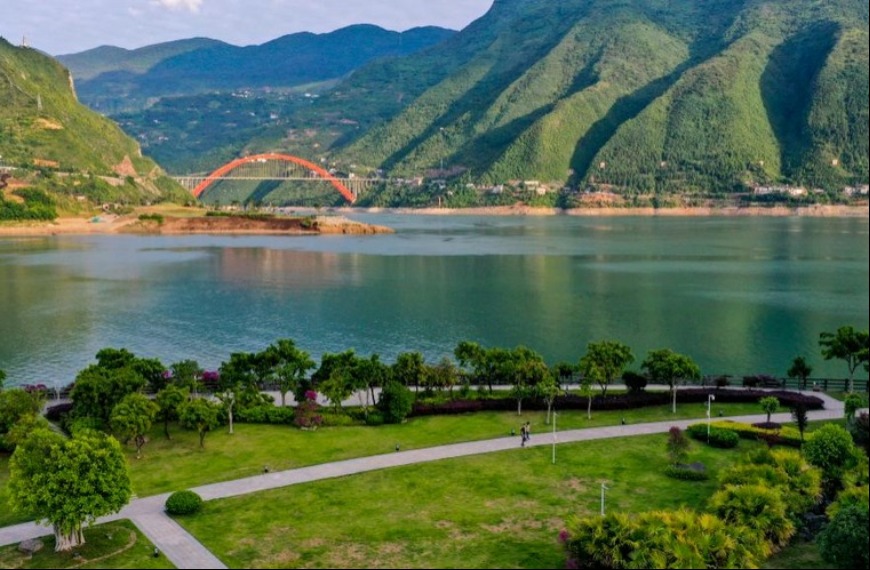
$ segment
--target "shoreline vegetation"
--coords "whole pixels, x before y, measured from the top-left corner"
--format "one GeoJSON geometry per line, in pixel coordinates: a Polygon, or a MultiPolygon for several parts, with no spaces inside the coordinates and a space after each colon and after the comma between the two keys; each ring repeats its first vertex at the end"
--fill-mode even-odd
{"type": "Polygon", "coordinates": [[[122,216],[110,214],[93,217],[61,217],[51,222],[24,222],[0,223],[0,236],[7,237],[53,235],[128,234],[165,235],[204,234],[253,235],[358,235],[395,233],[391,228],[349,220],[343,215],[364,214],[387,214],[443,216],[449,215],[502,216],[650,217],[791,217],[870,218],[870,205],[818,205],[795,207],[778,206],[770,207],[717,207],[633,208],[589,208],[567,209],[534,207],[523,205],[462,208],[362,208],[342,207],[325,209],[289,208],[296,216],[259,217],[247,215],[203,216],[205,210],[193,208],[171,208],[157,207],[137,209],[136,213],[122,216]],[[141,214],[155,219],[140,219],[141,214]],[[321,215],[325,211],[331,215],[321,215]]]}

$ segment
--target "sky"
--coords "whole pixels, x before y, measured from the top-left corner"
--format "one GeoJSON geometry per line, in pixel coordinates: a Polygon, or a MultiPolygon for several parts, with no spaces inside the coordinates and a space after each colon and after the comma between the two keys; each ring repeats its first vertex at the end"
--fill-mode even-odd
{"type": "Polygon", "coordinates": [[[25,37],[28,45],[53,55],[75,53],[103,45],[112,45],[130,49],[172,40],[196,37],[207,37],[238,45],[260,44],[286,34],[304,31],[322,33],[359,23],[375,24],[387,29],[401,31],[418,26],[435,25],[459,30],[485,13],[494,0],[0,0],[0,35],[17,46],[25,37]]]}

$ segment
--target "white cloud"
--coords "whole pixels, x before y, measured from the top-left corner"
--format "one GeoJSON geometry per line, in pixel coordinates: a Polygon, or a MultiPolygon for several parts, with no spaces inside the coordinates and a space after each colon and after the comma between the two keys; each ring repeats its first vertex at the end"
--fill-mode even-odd
{"type": "Polygon", "coordinates": [[[198,12],[204,0],[154,0],[155,4],[162,6],[171,10],[177,10],[186,9],[193,13],[198,12]]]}

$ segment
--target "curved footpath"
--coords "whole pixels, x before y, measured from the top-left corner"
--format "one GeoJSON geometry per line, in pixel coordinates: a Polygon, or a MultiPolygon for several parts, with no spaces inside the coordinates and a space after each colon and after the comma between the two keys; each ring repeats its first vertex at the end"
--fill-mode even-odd
{"type": "MultiPolygon", "coordinates": [[[[516,436],[490,440],[462,443],[360,458],[271,473],[193,488],[205,500],[222,499],[282,487],[388,468],[466,456],[517,449],[519,440],[516,436]]],[[[115,515],[98,519],[97,524],[122,519],[130,519],[160,550],[177,568],[194,569],[228,568],[221,561],[164,512],[164,504],[169,493],[135,500],[115,515]]],[[[594,428],[557,432],[556,444],[666,433],[673,425],[684,429],[689,425],[703,420],[696,419],[594,428]]],[[[0,529],[0,547],[51,534],[51,528],[33,523],[26,523],[0,529]]],[[[810,421],[839,419],[843,417],[843,403],[824,394],[813,393],[825,401],[825,409],[809,413],[810,421]]],[[[533,447],[554,445],[554,437],[550,432],[533,435],[527,446],[533,447]]],[[[749,423],[766,421],[766,414],[739,417],[717,418],[749,423]]],[[[771,420],[781,423],[791,422],[790,413],[775,414],[771,420]]]]}

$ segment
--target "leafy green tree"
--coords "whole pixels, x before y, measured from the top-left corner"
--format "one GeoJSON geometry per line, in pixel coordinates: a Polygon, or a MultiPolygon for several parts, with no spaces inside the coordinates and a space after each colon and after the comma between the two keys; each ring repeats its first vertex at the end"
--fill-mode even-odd
{"type": "Polygon", "coordinates": [[[198,362],[194,360],[184,360],[171,364],[170,369],[172,376],[172,382],[182,388],[186,388],[196,395],[198,387],[204,371],[200,366],[198,362]]]}
{"type": "Polygon", "coordinates": [[[649,352],[647,357],[641,365],[646,372],[652,382],[666,384],[670,387],[672,398],[672,412],[676,413],[677,384],[679,380],[698,380],[701,376],[699,367],[690,357],[676,353],[669,349],[662,349],[649,352]]]}
{"type": "Polygon", "coordinates": [[[104,348],[97,352],[96,357],[98,366],[105,369],[113,370],[125,368],[132,366],[136,358],[134,354],[125,349],[104,348]]]}
{"type": "Polygon", "coordinates": [[[169,423],[179,418],[179,406],[189,399],[189,392],[187,388],[174,384],[170,384],[156,394],[155,401],[158,407],[157,419],[164,423],[164,432],[167,439],[171,439],[169,431],[169,423]]]}
{"type": "Polygon", "coordinates": [[[546,425],[550,424],[553,406],[557,397],[563,392],[559,382],[558,376],[550,372],[535,386],[536,395],[542,399],[547,406],[546,425]]]}
{"type": "MultiPolygon", "coordinates": [[[[454,355],[463,373],[472,378],[474,383],[479,384],[485,380],[480,376],[484,365],[484,361],[485,351],[478,343],[470,341],[461,341],[454,350],[454,355]]],[[[492,386],[490,383],[490,391],[492,391],[492,386]]]]}
{"type": "Polygon", "coordinates": [[[31,393],[21,389],[13,389],[11,390],[0,391],[0,443],[2,440],[3,436],[9,432],[16,423],[26,416],[39,414],[42,409],[43,399],[41,395],[37,393],[31,393]]]}
{"type": "Polygon", "coordinates": [[[844,412],[847,425],[850,426],[855,422],[857,411],[865,406],[864,398],[858,394],[853,393],[846,395],[844,401],[844,412]]]}
{"type": "Polygon", "coordinates": [[[519,346],[510,352],[510,357],[505,364],[507,375],[512,385],[512,394],[517,402],[518,415],[522,414],[522,403],[524,399],[534,396],[537,392],[537,386],[550,376],[550,370],[540,355],[534,351],[523,346],[519,346]]]}
{"type": "Polygon", "coordinates": [[[860,364],[867,364],[870,353],[870,336],[867,331],[859,331],[850,326],[838,328],[837,333],[821,332],[819,344],[822,348],[822,355],[827,360],[838,359],[846,361],[849,372],[848,384],[845,392],[852,392],[854,372],[860,364]]]}
{"type": "Polygon", "coordinates": [[[770,424],[771,422],[771,416],[779,410],[780,404],[779,400],[774,397],[766,397],[759,400],[759,404],[763,412],[767,414],[767,423],[770,424]]]}
{"type": "Polygon", "coordinates": [[[46,429],[38,429],[19,444],[10,461],[9,496],[16,511],[36,515],[38,519],[52,525],[56,540],[56,551],[68,551],[84,544],[83,525],[94,521],[99,517],[118,512],[131,498],[131,485],[126,461],[118,441],[100,432],[86,431],[68,440],[46,429]]]}
{"type": "Polygon", "coordinates": [[[843,476],[847,470],[855,464],[857,458],[855,445],[849,432],[837,425],[831,424],[826,424],[813,433],[812,437],[804,443],[804,453],[808,462],[822,470],[826,492],[832,497],[841,486],[843,476]]]}
{"type": "Polygon", "coordinates": [[[118,437],[119,441],[124,442],[133,440],[137,450],[137,459],[141,458],[141,450],[145,443],[147,434],[150,430],[159,409],[158,405],[142,394],[136,393],[127,396],[115,406],[111,414],[110,423],[112,430],[118,437]]]}
{"type": "Polygon", "coordinates": [[[169,376],[166,368],[160,360],[156,359],[136,358],[132,364],[132,368],[142,376],[146,381],[152,393],[156,393],[169,383],[169,376]]]}
{"type": "Polygon", "coordinates": [[[125,396],[138,392],[144,388],[146,381],[140,374],[128,366],[117,368],[108,368],[98,365],[92,365],[78,374],[70,397],[73,403],[73,414],[79,418],[93,418],[100,426],[107,426],[113,409],[125,396]]]}
{"type": "Polygon", "coordinates": [[[807,386],[807,381],[813,370],[806,360],[803,356],[798,356],[793,360],[792,364],[786,373],[789,378],[796,378],[800,380],[801,390],[805,390],[807,386]]]}
{"type": "Polygon", "coordinates": [[[185,402],[179,406],[179,417],[181,425],[187,429],[195,430],[198,432],[200,441],[200,448],[204,448],[204,440],[207,433],[219,425],[219,415],[221,411],[219,406],[211,401],[200,398],[197,398],[192,400],[185,402]]]}
{"type": "Polygon", "coordinates": [[[353,387],[360,395],[361,403],[364,409],[364,413],[367,417],[369,404],[375,404],[377,400],[374,389],[383,387],[389,381],[391,372],[389,366],[381,362],[379,355],[375,354],[366,359],[358,358],[354,364],[351,374],[351,382],[353,387]]]}
{"type": "Polygon", "coordinates": [[[414,386],[418,392],[425,372],[425,361],[423,355],[419,352],[411,352],[409,353],[401,353],[397,356],[397,360],[392,366],[392,377],[406,387],[414,386]]]}
{"type": "Polygon", "coordinates": [[[563,361],[556,364],[553,368],[553,373],[560,384],[566,384],[570,383],[576,370],[576,365],[563,361]]]}
{"type": "Polygon", "coordinates": [[[386,423],[401,423],[413,409],[414,396],[407,387],[394,380],[390,380],[386,385],[381,392],[378,407],[383,415],[386,423]]]}
{"type": "Polygon", "coordinates": [[[458,382],[458,371],[452,360],[445,356],[435,365],[427,367],[424,381],[428,389],[435,388],[440,391],[446,388],[452,388],[458,382]]]}
{"type": "Polygon", "coordinates": [[[846,569],[863,569],[870,568],[870,536],[868,536],[868,527],[870,527],[870,510],[864,505],[853,504],[840,509],[819,536],[818,540],[819,550],[823,559],[835,568],[846,569]]]}
{"type": "Polygon", "coordinates": [[[255,354],[247,353],[232,353],[228,362],[222,363],[219,369],[219,377],[217,390],[215,396],[221,401],[227,414],[228,425],[230,434],[234,434],[234,409],[244,391],[258,391],[256,385],[258,374],[258,362],[255,354]]]}
{"type": "Polygon", "coordinates": [[[4,383],[7,376],[6,372],[4,370],[0,369],[0,391],[2,391],[4,387],[4,383]]]}
{"type": "Polygon", "coordinates": [[[583,376],[593,376],[600,386],[602,391],[602,395],[606,396],[607,387],[615,378],[619,377],[627,366],[634,362],[634,357],[629,346],[617,341],[602,341],[588,344],[586,353],[579,362],[579,369],[583,376]]]}
{"type": "Polygon", "coordinates": [[[316,365],[307,352],[298,349],[292,339],[280,339],[274,344],[269,346],[263,353],[270,370],[271,376],[276,380],[281,396],[281,407],[286,406],[286,394],[297,390],[301,381],[306,378],[309,370],[313,369],[316,365]]]}

